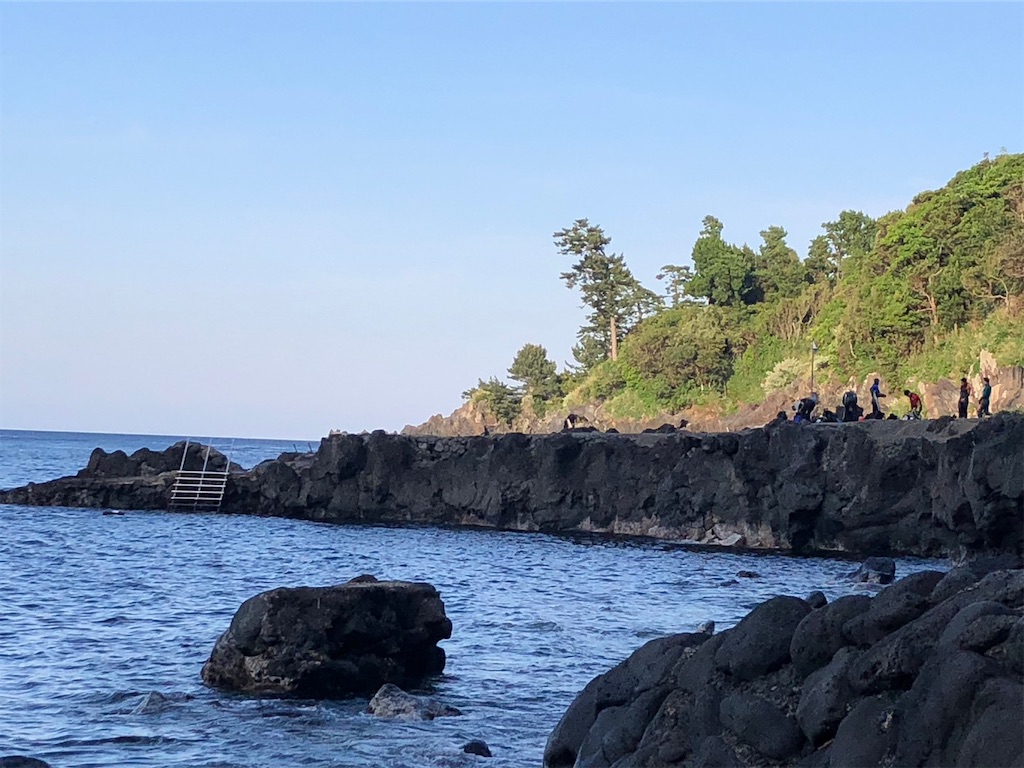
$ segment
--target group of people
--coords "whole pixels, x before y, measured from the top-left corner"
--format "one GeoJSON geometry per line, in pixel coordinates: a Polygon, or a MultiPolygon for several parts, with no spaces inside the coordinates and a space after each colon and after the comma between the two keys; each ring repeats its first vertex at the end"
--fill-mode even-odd
{"type": "MultiPolygon", "coordinates": [[[[977,412],[977,417],[991,416],[990,405],[992,388],[988,377],[982,377],[983,385],[977,412]]],[[[962,378],[961,381],[958,402],[958,414],[959,418],[967,418],[972,389],[966,378],[962,378]]]]}
{"type": "MultiPolygon", "coordinates": [[[[843,396],[841,405],[837,407],[835,412],[825,408],[820,417],[814,417],[814,412],[819,402],[817,392],[812,392],[810,396],[802,399],[793,404],[794,422],[824,422],[828,423],[851,422],[872,419],[886,419],[881,407],[881,399],[887,397],[880,389],[880,379],[875,378],[870,388],[871,412],[865,416],[863,408],[858,405],[856,392],[847,391],[843,396]]],[[[962,378],[958,400],[958,414],[960,418],[967,418],[969,405],[973,392],[966,378],[962,378]]],[[[923,404],[920,395],[905,388],[903,394],[909,399],[909,411],[904,419],[922,419],[923,404]]],[[[983,385],[977,412],[978,417],[990,416],[991,386],[989,377],[983,377],[983,385]]],[[[789,420],[786,411],[779,411],[775,421],[789,420]]],[[[890,414],[887,419],[896,419],[895,414],[890,414]]]]}

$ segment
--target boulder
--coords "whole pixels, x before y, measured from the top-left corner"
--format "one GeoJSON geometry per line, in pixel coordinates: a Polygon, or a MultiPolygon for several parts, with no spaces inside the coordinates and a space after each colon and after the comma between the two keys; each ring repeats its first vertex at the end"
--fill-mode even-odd
{"type": "Polygon", "coordinates": [[[790,660],[790,648],[793,635],[800,622],[812,609],[805,601],[795,597],[780,596],[773,598],[758,606],[736,626],[719,648],[715,658],[718,668],[726,671],[738,680],[751,680],[779,668],[790,660]]]}
{"type": "Polygon", "coordinates": [[[855,571],[849,575],[849,579],[855,582],[877,584],[890,584],[895,578],[896,565],[894,559],[887,557],[870,557],[855,571]]]}
{"type": "Polygon", "coordinates": [[[747,693],[733,693],[721,701],[720,714],[723,725],[741,741],[768,757],[779,761],[789,758],[799,751],[803,743],[803,736],[795,721],[770,702],[756,695],[747,693]]]}
{"type": "Polygon", "coordinates": [[[462,715],[461,711],[432,698],[414,696],[404,691],[394,684],[385,683],[371,699],[368,706],[368,712],[379,717],[407,720],[432,720],[438,717],[462,715]]]}
{"type": "Polygon", "coordinates": [[[245,600],[218,641],[202,670],[203,682],[213,687],[263,695],[291,695],[312,698],[339,698],[354,695],[371,695],[384,684],[415,685],[443,670],[446,656],[436,643],[450,637],[452,628],[437,590],[428,583],[380,582],[369,576],[345,584],[326,587],[277,588],[245,600]]]}
{"type": "Polygon", "coordinates": [[[807,675],[830,661],[839,649],[850,643],[843,631],[845,624],[853,618],[869,609],[873,601],[867,595],[848,595],[839,598],[826,606],[808,613],[801,621],[794,632],[790,648],[790,654],[797,672],[802,675],[807,675]]]}

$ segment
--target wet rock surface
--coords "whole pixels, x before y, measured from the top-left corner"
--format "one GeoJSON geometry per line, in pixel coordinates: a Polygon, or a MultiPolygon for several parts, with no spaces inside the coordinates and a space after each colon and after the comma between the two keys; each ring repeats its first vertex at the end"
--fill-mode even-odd
{"type": "Polygon", "coordinates": [[[777,597],[758,605],[738,626],[715,635],[685,634],[652,640],[610,671],[594,679],[575,699],[549,737],[543,762],[546,768],[591,768],[803,765],[830,768],[876,765],[903,766],[952,765],[982,768],[1024,766],[1024,671],[1020,662],[1024,640],[1024,569],[985,571],[977,565],[974,579],[953,591],[951,577],[930,571],[914,574],[883,589],[876,597],[850,596],[816,608],[797,598],[777,597]]]}
{"type": "Polygon", "coordinates": [[[370,700],[367,712],[379,717],[406,720],[432,720],[438,717],[460,716],[462,711],[429,697],[415,696],[404,691],[394,684],[385,683],[370,700]]]}
{"type": "Polygon", "coordinates": [[[311,698],[341,698],[354,695],[371,695],[385,683],[411,687],[444,670],[445,653],[436,643],[451,636],[452,627],[436,589],[427,583],[381,582],[365,575],[340,586],[279,588],[254,596],[241,605],[228,628],[217,641],[201,673],[205,683],[213,687],[262,695],[290,695],[311,698]]]}
{"type": "MultiPolygon", "coordinates": [[[[700,434],[677,430],[633,435],[577,431],[546,435],[511,434],[458,438],[385,434],[333,435],[323,440],[315,454],[287,454],[229,477],[221,511],[351,523],[462,525],[551,533],[594,532],[655,537],[713,545],[803,551],[842,551],[864,555],[956,556],[962,553],[1024,554],[1024,416],[1006,413],[982,421],[952,420],[801,425],[787,422],[736,433],[700,434]]],[[[173,448],[165,461],[152,456],[99,457],[77,476],[0,492],[0,503],[151,509],[166,508],[174,472],[160,469],[175,466],[173,448]]],[[[880,584],[891,578],[883,559],[856,578],[880,584]]]]}

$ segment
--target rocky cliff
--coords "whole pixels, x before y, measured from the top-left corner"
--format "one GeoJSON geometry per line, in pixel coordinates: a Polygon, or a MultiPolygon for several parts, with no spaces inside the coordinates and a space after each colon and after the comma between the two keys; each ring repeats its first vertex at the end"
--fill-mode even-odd
{"type": "MultiPolygon", "coordinates": [[[[481,526],[505,530],[628,534],[705,543],[800,551],[826,550],[865,554],[957,555],[963,552],[1024,552],[1024,415],[1001,414],[989,420],[879,421],[839,425],[798,425],[787,422],[737,433],[704,434],[676,431],[633,435],[578,431],[538,436],[516,434],[467,438],[413,437],[376,432],[369,435],[335,435],[324,439],[316,453],[287,455],[231,475],[221,511],[328,521],[481,526]]],[[[142,476],[119,456],[120,478],[108,471],[106,454],[98,450],[88,468],[75,477],[0,492],[0,503],[158,509],[166,505],[171,474],[142,476]]]]}

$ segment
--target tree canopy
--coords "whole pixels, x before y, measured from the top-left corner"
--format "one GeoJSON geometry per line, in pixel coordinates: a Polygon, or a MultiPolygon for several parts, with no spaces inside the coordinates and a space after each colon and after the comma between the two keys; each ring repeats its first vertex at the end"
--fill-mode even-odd
{"type": "Polygon", "coordinates": [[[941,189],[922,192],[904,209],[875,218],[861,211],[843,210],[810,243],[803,261],[787,241],[786,229],[777,224],[764,227],[757,250],[725,241],[723,222],[708,214],[691,251],[692,265],[665,264],[655,278],[665,283],[664,297],[640,284],[621,255],[606,251],[612,239],[585,218],[553,234],[558,253],[573,260],[560,277],[569,289],[578,289],[587,314],[573,351],[578,367],[574,376],[558,374],[543,345],[529,344],[520,349],[507,373],[521,385],[515,389],[492,378],[477,389],[507,416],[519,408],[524,394],[543,404],[560,398],[570,377],[582,391],[603,399],[626,398],[649,409],[677,409],[712,398],[756,397],[778,385],[779,371],[799,371],[812,341],[834,376],[847,377],[878,371],[896,379],[923,368],[959,378],[964,357],[948,352],[969,332],[995,333],[1011,363],[1024,364],[1024,155],[1000,154],[959,173],[941,189]]]}

